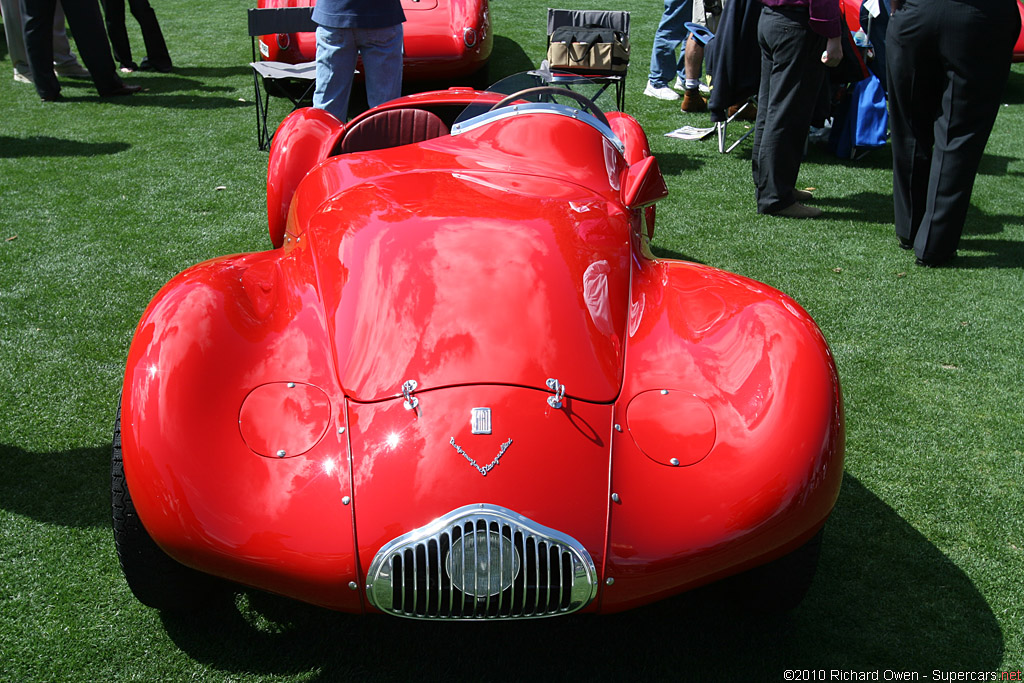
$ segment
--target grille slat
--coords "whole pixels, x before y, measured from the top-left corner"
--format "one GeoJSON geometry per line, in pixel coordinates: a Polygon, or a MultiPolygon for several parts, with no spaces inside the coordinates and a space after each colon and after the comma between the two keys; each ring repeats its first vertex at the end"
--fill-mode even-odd
{"type": "Polygon", "coordinates": [[[541,526],[507,509],[489,505],[474,505],[455,510],[423,528],[397,538],[382,548],[372,562],[367,578],[369,602],[384,612],[412,618],[469,620],[531,618],[560,615],[576,611],[587,605],[596,594],[596,571],[592,560],[583,546],[569,536],[541,526]]]}

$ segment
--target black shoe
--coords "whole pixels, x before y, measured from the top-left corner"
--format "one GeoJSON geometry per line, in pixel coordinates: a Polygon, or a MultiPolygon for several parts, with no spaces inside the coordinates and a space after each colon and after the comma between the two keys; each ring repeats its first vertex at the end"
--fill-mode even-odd
{"type": "Polygon", "coordinates": [[[40,97],[42,102],[59,102],[64,100],[63,95],[59,92],[53,94],[41,95],[40,97]]]}
{"type": "Polygon", "coordinates": [[[121,84],[120,86],[110,91],[100,93],[100,97],[106,98],[132,95],[143,90],[143,86],[137,85],[121,84]]]}
{"type": "Polygon", "coordinates": [[[927,260],[920,257],[916,259],[916,265],[929,268],[941,268],[950,265],[951,261],[956,257],[956,252],[954,254],[948,257],[944,258],[927,260]]]}
{"type": "Polygon", "coordinates": [[[913,248],[913,242],[901,236],[897,235],[897,240],[898,238],[900,248],[905,250],[909,250],[913,248]]]}
{"type": "Polygon", "coordinates": [[[163,73],[169,73],[172,69],[172,65],[169,63],[164,64],[162,63],[158,64],[150,61],[148,57],[142,60],[138,68],[142,71],[155,71],[163,73]]]}

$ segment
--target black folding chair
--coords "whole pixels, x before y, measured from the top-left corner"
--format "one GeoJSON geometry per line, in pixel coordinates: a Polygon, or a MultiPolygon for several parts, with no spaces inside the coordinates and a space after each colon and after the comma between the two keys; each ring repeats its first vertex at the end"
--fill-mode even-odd
{"type": "Polygon", "coordinates": [[[253,69],[255,93],[258,146],[260,150],[268,150],[273,133],[269,128],[268,119],[269,100],[272,96],[288,99],[293,105],[293,110],[311,102],[315,84],[315,61],[298,64],[260,60],[257,50],[257,41],[260,36],[312,32],[316,31],[316,25],[311,18],[313,7],[283,7],[279,8],[252,8],[248,10],[248,27],[252,45],[252,61],[250,65],[253,69]]]}
{"type": "MultiPolygon", "coordinates": [[[[630,24],[630,13],[626,11],[578,10],[555,9],[549,8],[547,16],[547,39],[550,46],[552,33],[559,27],[595,27],[615,30],[623,34],[628,48],[630,24]]],[[[552,72],[551,82],[562,83],[571,88],[572,83],[585,79],[591,83],[602,84],[601,92],[608,87],[615,87],[616,105],[621,112],[625,107],[625,88],[628,63],[618,72],[595,72],[590,70],[577,72],[561,66],[550,68],[552,72]],[[565,77],[559,76],[566,73],[565,77]]]]}

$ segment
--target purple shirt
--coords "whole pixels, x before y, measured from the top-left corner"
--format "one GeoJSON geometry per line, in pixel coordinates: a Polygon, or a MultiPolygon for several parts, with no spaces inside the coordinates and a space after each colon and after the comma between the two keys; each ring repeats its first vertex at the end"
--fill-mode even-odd
{"type": "Polygon", "coordinates": [[[827,38],[833,38],[839,36],[841,32],[839,0],[761,0],[763,5],[775,8],[798,7],[808,8],[810,16],[809,27],[817,33],[827,38]]]}

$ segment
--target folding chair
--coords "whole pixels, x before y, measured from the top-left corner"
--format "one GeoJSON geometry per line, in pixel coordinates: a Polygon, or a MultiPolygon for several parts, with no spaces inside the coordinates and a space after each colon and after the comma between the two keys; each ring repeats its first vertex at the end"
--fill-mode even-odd
{"type": "MultiPolygon", "coordinates": [[[[547,17],[547,39],[550,46],[552,33],[560,27],[600,28],[609,29],[620,32],[625,38],[627,47],[630,27],[630,11],[581,10],[548,9],[547,17]]],[[[620,70],[614,72],[594,71],[590,70],[580,71],[560,66],[551,68],[553,73],[552,82],[557,83],[563,80],[567,83],[578,82],[581,76],[591,83],[604,84],[597,94],[601,94],[605,88],[614,86],[616,95],[616,105],[621,112],[625,107],[625,90],[628,61],[620,70]],[[559,78],[562,73],[568,74],[567,78],[559,78]]]]}
{"type": "Polygon", "coordinates": [[[252,8],[248,10],[248,29],[252,44],[252,61],[249,65],[253,68],[256,106],[258,149],[268,150],[273,133],[269,128],[268,119],[269,98],[273,96],[285,98],[292,102],[293,110],[311,101],[315,85],[315,61],[296,64],[272,61],[261,61],[258,56],[256,43],[259,37],[280,34],[311,32],[316,31],[316,25],[311,18],[313,7],[283,7],[279,8],[252,8]]]}
{"type": "Polygon", "coordinates": [[[760,84],[760,51],[757,40],[757,28],[762,4],[756,0],[731,0],[725,5],[715,34],[705,27],[691,23],[687,24],[695,39],[705,46],[705,68],[711,77],[711,95],[708,103],[711,121],[715,124],[720,153],[728,153],[755,131],[753,126],[731,145],[727,146],[727,134],[728,124],[740,117],[754,105],[760,84]],[[727,113],[731,106],[742,103],[733,114],[727,113]]]}

